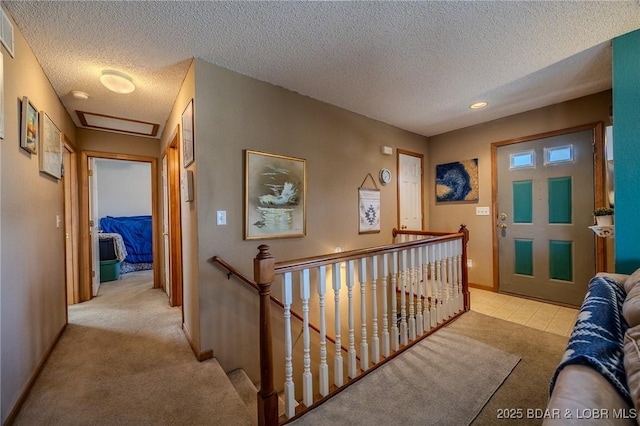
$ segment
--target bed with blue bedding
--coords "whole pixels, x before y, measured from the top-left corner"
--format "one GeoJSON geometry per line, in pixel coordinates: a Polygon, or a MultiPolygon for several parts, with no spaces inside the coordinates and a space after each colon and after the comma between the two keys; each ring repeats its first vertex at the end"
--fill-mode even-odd
{"type": "Polygon", "coordinates": [[[151,269],[153,261],[152,226],[152,220],[150,215],[143,216],[129,216],[117,217],[107,216],[100,219],[100,227],[103,232],[120,234],[124,242],[127,255],[121,266],[121,273],[129,272],[133,270],[151,269]]]}

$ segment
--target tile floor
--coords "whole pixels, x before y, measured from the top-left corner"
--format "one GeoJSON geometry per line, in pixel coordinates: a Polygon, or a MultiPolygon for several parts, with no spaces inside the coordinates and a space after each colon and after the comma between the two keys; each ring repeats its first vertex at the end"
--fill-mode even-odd
{"type": "Polygon", "coordinates": [[[498,293],[470,287],[471,299],[471,310],[483,314],[563,336],[569,336],[577,318],[578,309],[574,309],[498,293]]]}

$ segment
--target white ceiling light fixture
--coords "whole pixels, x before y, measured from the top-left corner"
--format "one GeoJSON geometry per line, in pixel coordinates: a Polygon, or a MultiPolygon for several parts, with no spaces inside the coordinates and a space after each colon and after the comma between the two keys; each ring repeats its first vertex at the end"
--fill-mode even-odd
{"type": "Polygon", "coordinates": [[[86,92],[79,91],[75,91],[75,90],[70,92],[73,98],[81,100],[86,100],[90,97],[89,96],[86,92]]]}
{"type": "Polygon", "coordinates": [[[481,101],[473,103],[468,107],[471,109],[481,109],[487,106],[489,104],[485,101],[481,101]]]}
{"type": "Polygon", "coordinates": [[[131,77],[121,72],[112,70],[104,70],[100,78],[101,83],[110,90],[117,93],[122,94],[127,94],[132,92],[135,90],[135,86],[132,81],[131,77]]]}

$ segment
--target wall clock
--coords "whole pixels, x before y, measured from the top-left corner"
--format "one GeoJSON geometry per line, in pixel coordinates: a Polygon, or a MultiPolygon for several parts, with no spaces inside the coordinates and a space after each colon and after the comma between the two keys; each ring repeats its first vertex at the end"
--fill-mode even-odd
{"type": "Polygon", "coordinates": [[[391,172],[390,170],[386,168],[382,168],[379,173],[379,179],[382,185],[386,185],[391,182],[392,177],[391,172]]]}

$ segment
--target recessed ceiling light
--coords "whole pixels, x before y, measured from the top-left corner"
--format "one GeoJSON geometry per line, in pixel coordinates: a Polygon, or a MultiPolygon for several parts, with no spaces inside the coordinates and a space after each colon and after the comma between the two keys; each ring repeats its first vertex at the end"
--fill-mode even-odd
{"type": "Polygon", "coordinates": [[[71,96],[72,94],[73,98],[81,100],[86,100],[90,97],[89,96],[86,92],[78,91],[71,91],[71,96]]]}
{"type": "Polygon", "coordinates": [[[100,78],[101,83],[110,90],[117,93],[123,94],[127,94],[132,92],[135,90],[135,86],[132,81],[131,77],[123,73],[117,71],[111,70],[104,70],[100,78]]]}
{"type": "Polygon", "coordinates": [[[481,102],[476,102],[470,105],[469,106],[470,109],[480,109],[485,107],[489,104],[485,101],[479,101],[481,102]]]}

